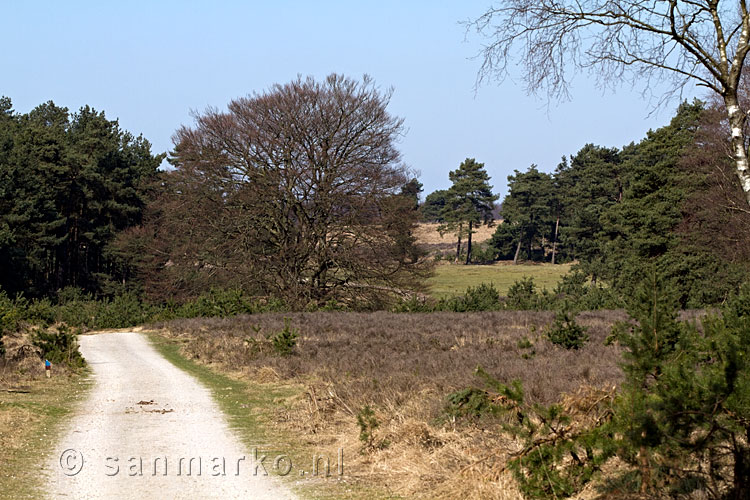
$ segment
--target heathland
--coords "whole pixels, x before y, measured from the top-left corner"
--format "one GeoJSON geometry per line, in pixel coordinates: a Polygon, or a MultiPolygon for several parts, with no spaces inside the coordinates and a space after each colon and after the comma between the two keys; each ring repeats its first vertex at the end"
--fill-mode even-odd
{"type": "Polygon", "coordinates": [[[202,380],[245,437],[262,435],[296,450],[345,450],[351,483],[325,480],[318,493],[334,497],[533,498],[657,496],[742,499],[750,496],[750,322],[748,272],[750,268],[750,212],[726,154],[729,142],[719,104],[682,103],[669,124],[620,149],[588,144],[547,173],[534,166],[508,176],[508,193],[500,206],[484,163],[468,157],[447,174],[451,187],[422,196],[422,184],[404,164],[396,146],[405,122],[387,112],[390,96],[371,81],[331,75],[323,81],[301,78],[231,102],[225,112],[211,108],[177,131],[168,171],[157,168],[165,155],[152,154],[150,144],[87,106],[74,113],[49,102],[25,114],[13,112],[9,98],[0,100],[0,387],[0,458],[19,467],[18,476],[0,478],[0,492],[34,495],[34,458],[83,393],[88,375],[76,341],[80,332],[145,325],[163,356],[202,380]],[[55,378],[44,378],[44,360],[52,362],[55,378]]]}
{"type": "Polygon", "coordinates": [[[334,454],[341,447],[347,459],[346,479],[358,485],[386,486],[396,497],[453,498],[460,496],[470,499],[521,498],[506,462],[524,445],[522,440],[511,438],[481,404],[472,407],[455,398],[468,388],[492,394],[476,371],[479,367],[501,380],[522,380],[528,403],[547,405],[560,402],[577,411],[612,396],[623,378],[620,347],[604,343],[614,322],[627,318],[623,312],[600,312],[579,314],[578,322],[588,329],[591,340],[579,351],[568,350],[555,346],[545,337],[545,330],[554,319],[554,313],[530,311],[504,311],[477,313],[365,313],[331,312],[261,314],[222,319],[176,320],[149,326],[160,336],[175,342],[184,357],[254,383],[275,384],[293,388],[272,417],[265,420],[282,435],[303,436],[307,446],[334,454]],[[287,329],[299,335],[292,355],[281,357],[267,339],[287,329]]]}

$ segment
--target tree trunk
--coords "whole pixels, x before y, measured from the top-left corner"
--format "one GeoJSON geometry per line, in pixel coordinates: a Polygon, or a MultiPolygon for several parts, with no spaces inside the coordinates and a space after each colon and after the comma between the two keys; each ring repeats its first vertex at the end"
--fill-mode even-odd
{"type": "Polygon", "coordinates": [[[521,247],[521,241],[519,238],[519,240],[514,257],[513,264],[516,265],[517,263],[521,247]]]}
{"type": "MultiPolygon", "coordinates": [[[[651,483],[651,472],[647,448],[642,445],[639,450],[638,459],[639,469],[641,476],[641,483],[639,491],[642,495],[647,493],[650,489],[651,483]]],[[[645,431],[643,434],[645,438],[645,431]]]]}
{"type": "Polygon", "coordinates": [[[552,258],[551,262],[553,266],[555,264],[556,254],[556,243],[558,234],[559,224],[559,216],[558,214],[556,221],[556,223],[554,235],[552,253],[552,258]]]}
{"type": "Polygon", "coordinates": [[[470,264],[472,246],[472,228],[473,224],[472,221],[469,221],[468,231],[467,242],[467,255],[465,264],[470,264]]]}
{"type": "MultiPolygon", "coordinates": [[[[749,498],[750,492],[750,461],[747,460],[748,448],[740,445],[739,449],[735,448],[734,459],[735,460],[734,469],[733,487],[732,498],[738,499],[745,499],[749,498]]],[[[750,437],[750,430],[748,430],[746,434],[750,437]]]]}
{"type": "Polygon", "coordinates": [[[461,242],[461,228],[459,225],[458,237],[458,241],[456,249],[456,253],[455,262],[458,262],[460,258],[461,242]]]}
{"type": "Polygon", "coordinates": [[[750,204],[750,167],[744,142],[745,138],[744,129],[746,122],[746,116],[741,110],[738,103],[736,92],[731,92],[725,96],[724,100],[728,115],[731,132],[731,140],[736,168],[736,173],[748,204],[750,204]]]}

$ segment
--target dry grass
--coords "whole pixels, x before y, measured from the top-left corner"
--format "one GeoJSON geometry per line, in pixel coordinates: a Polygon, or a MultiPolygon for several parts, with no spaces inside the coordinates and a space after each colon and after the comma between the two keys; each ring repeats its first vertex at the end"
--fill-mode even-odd
{"type": "MultiPolygon", "coordinates": [[[[455,252],[457,240],[454,234],[450,233],[446,233],[441,236],[438,230],[440,224],[436,223],[420,223],[414,231],[414,235],[419,245],[429,253],[427,254],[455,252]]],[[[497,223],[491,226],[483,225],[475,229],[472,239],[473,244],[477,245],[487,241],[491,238],[497,227],[497,223]]],[[[462,248],[465,247],[465,238],[462,242],[462,248]]]]}
{"type": "MultiPolygon", "coordinates": [[[[6,354],[4,359],[0,359],[0,388],[11,388],[18,384],[25,384],[45,378],[44,362],[41,349],[33,344],[32,335],[40,327],[28,327],[21,331],[4,335],[3,340],[6,347],[6,354]]],[[[63,364],[53,366],[53,374],[57,377],[74,377],[78,374],[63,364]]],[[[57,331],[57,324],[45,329],[49,332],[57,331]]]]}
{"type": "Polygon", "coordinates": [[[3,338],[7,348],[6,358],[0,361],[0,467],[3,472],[0,476],[0,498],[38,498],[41,494],[40,490],[42,477],[38,474],[39,464],[50,450],[62,423],[71,409],[86,394],[88,383],[85,378],[63,367],[55,366],[52,379],[45,378],[43,361],[39,358],[38,349],[31,345],[28,333],[17,333],[3,338]]]}
{"type": "Polygon", "coordinates": [[[227,371],[243,370],[251,380],[295,382],[307,388],[280,417],[286,427],[302,435],[307,442],[325,448],[343,448],[349,459],[347,473],[378,485],[386,485],[394,494],[438,498],[519,498],[511,476],[502,471],[507,453],[516,449],[491,421],[468,423],[445,419],[446,394],[480,384],[473,372],[479,365],[501,381],[523,380],[528,402],[550,403],[560,401],[567,395],[580,393],[582,386],[610,390],[622,380],[619,348],[603,345],[612,322],[626,318],[622,312],[582,313],[577,320],[588,328],[591,339],[581,351],[568,351],[551,345],[543,336],[543,327],[553,319],[553,313],[505,311],[467,314],[324,313],[266,314],[225,319],[178,320],[157,326],[167,336],[180,339],[184,355],[227,371]],[[300,339],[294,356],[276,357],[264,338],[282,329],[286,316],[292,328],[299,330],[300,339]],[[356,415],[366,404],[373,408],[380,425],[375,432],[374,448],[362,454],[356,415]],[[523,338],[532,341],[533,348],[521,347],[523,338]]]}

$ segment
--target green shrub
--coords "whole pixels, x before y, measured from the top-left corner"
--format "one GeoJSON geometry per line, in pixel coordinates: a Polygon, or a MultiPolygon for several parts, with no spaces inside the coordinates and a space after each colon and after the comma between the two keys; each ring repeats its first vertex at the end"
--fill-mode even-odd
{"type": "Polygon", "coordinates": [[[583,272],[577,269],[565,275],[564,275],[553,291],[558,300],[568,301],[576,304],[578,310],[618,309],[623,307],[622,302],[613,289],[591,284],[587,275],[583,272]]]}
{"type": "Polygon", "coordinates": [[[520,280],[516,280],[511,286],[508,291],[505,304],[505,309],[518,310],[545,310],[551,308],[554,304],[554,296],[545,289],[538,293],[536,285],[532,277],[526,276],[520,280]]]}
{"type": "Polygon", "coordinates": [[[56,322],[57,314],[56,308],[48,298],[42,298],[44,299],[35,300],[27,304],[23,313],[23,319],[33,324],[48,326],[56,322]]]}
{"type": "Polygon", "coordinates": [[[500,309],[500,297],[499,293],[493,284],[482,283],[475,287],[468,287],[463,298],[464,307],[466,311],[488,311],[500,309]]]}
{"type": "Polygon", "coordinates": [[[392,308],[392,312],[402,313],[431,312],[435,310],[435,306],[427,301],[426,298],[413,295],[412,296],[399,302],[392,308]]]}
{"type": "Polygon", "coordinates": [[[506,307],[510,309],[528,310],[535,309],[537,305],[536,288],[533,278],[528,276],[514,282],[509,289],[507,294],[506,307]]]}
{"type": "Polygon", "coordinates": [[[504,384],[479,367],[475,373],[483,383],[484,389],[468,389],[454,393],[449,397],[452,404],[463,410],[463,414],[475,417],[487,415],[498,417],[496,421],[499,426],[522,445],[521,452],[511,455],[506,466],[513,473],[524,496],[528,498],[565,498],[579,491],[592,479],[594,474],[614,452],[609,448],[604,449],[598,445],[604,440],[596,423],[607,418],[609,414],[609,402],[607,397],[600,397],[588,410],[592,415],[593,426],[575,422],[562,406],[554,404],[549,406],[526,403],[521,381],[514,381],[509,385],[504,384]]]}
{"type": "Polygon", "coordinates": [[[746,441],[750,431],[750,314],[750,288],[744,286],[737,297],[730,300],[720,315],[709,314],[701,320],[702,328],[693,323],[679,321],[680,288],[671,288],[666,280],[655,274],[637,288],[628,306],[628,312],[635,321],[618,327],[612,335],[625,349],[623,366],[626,378],[615,408],[614,429],[621,438],[617,444],[620,457],[637,471],[643,493],[666,491],[685,495],[699,488],[702,496],[710,498],[750,498],[750,444],[746,441]],[[713,487],[702,488],[706,480],[713,487]]]}
{"type": "Polygon", "coordinates": [[[555,321],[548,327],[545,333],[550,342],[566,349],[578,349],[582,348],[588,339],[587,329],[576,322],[574,313],[570,311],[569,307],[565,305],[562,310],[556,313],[555,321]]]}
{"type": "Polygon", "coordinates": [[[270,336],[269,339],[276,354],[283,356],[288,356],[292,354],[297,342],[298,336],[298,330],[294,329],[290,327],[290,318],[284,318],[284,328],[279,332],[270,336]]]}
{"type": "Polygon", "coordinates": [[[493,284],[482,283],[475,287],[467,287],[466,292],[462,295],[441,299],[431,310],[427,308],[425,312],[436,311],[467,312],[490,311],[499,310],[501,305],[499,293],[493,284]]]}
{"type": "Polygon", "coordinates": [[[21,311],[16,302],[10,299],[4,291],[0,290],[0,331],[9,332],[16,330],[18,322],[21,318],[21,311]]]}
{"type": "Polygon", "coordinates": [[[498,254],[494,247],[486,244],[480,244],[472,248],[471,261],[472,263],[481,264],[485,264],[494,262],[497,258],[498,254]]]}
{"type": "Polygon", "coordinates": [[[447,405],[443,412],[453,420],[457,418],[467,418],[475,420],[487,416],[493,416],[505,411],[504,407],[495,400],[509,403],[511,407],[523,400],[523,390],[519,380],[515,380],[509,385],[503,384],[489,374],[481,367],[477,367],[475,374],[482,382],[485,388],[470,387],[456,391],[446,396],[447,405]]]}
{"type": "Polygon", "coordinates": [[[213,289],[202,294],[197,298],[183,304],[175,309],[174,316],[181,318],[208,317],[228,317],[243,314],[282,311],[286,309],[285,305],[282,300],[274,298],[259,300],[247,295],[242,291],[234,289],[230,290],[213,289]]]}
{"type": "Polygon", "coordinates": [[[445,411],[446,415],[453,419],[462,418],[477,419],[485,415],[494,415],[501,409],[493,403],[488,392],[479,388],[470,387],[453,392],[446,396],[447,404],[445,411]]]}
{"type": "MultiPolygon", "coordinates": [[[[522,451],[510,458],[507,467],[513,473],[524,496],[528,498],[564,498],[581,492],[595,477],[606,461],[616,455],[625,466],[607,478],[602,493],[618,491],[619,496],[681,498],[750,498],[750,445],[747,440],[750,429],[750,332],[750,286],[743,287],[738,295],[730,299],[720,315],[706,315],[698,324],[678,321],[679,291],[672,289],[666,281],[654,275],[650,281],[637,286],[628,302],[628,312],[633,320],[614,327],[612,337],[622,345],[625,379],[617,393],[591,394],[584,407],[524,403],[522,390],[503,385],[478,368],[477,372],[485,381],[485,388],[470,388],[449,395],[450,411],[470,416],[496,414],[501,417],[512,410],[512,418],[499,418],[497,424],[522,444],[522,451]]],[[[561,344],[575,348],[585,334],[575,323],[568,304],[564,304],[548,334],[558,335],[561,344]]]]}
{"type": "Polygon", "coordinates": [[[133,326],[147,322],[151,316],[149,306],[141,301],[139,297],[133,292],[129,292],[114,297],[111,301],[103,301],[98,304],[100,305],[95,322],[95,328],[123,328],[133,326]]]}
{"type": "Polygon", "coordinates": [[[736,293],[730,296],[726,303],[725,310],[726,311],[738,319],[743,318],[750,318],[750,282],[746,282],[740,286],[736,293]]]}
{"type": "Polygon", "coordinates": [[[242,314],[282,311],[287,309],[281,299],[269,298],[256,299],[237,290],[223,290],[213,289],[192,300],[180,305],[170,301],[162,305],[153,304],[146,301],[138,294],[132,291],[127,291],[110,298],[97,299],[77,288],[68,287],[57,292],[56,301],[45,298],[30,301],[22,297],[13,300],[0,290],[0,337],[3,331],[17,330],[19,320],[44,327],[57,323],[61,323],[74,327],[93,329],[104,328],[124,328],[154,321],[166,321],[178,318],[209,317],[224,317],[242,314]]]}
{"type": "Polygon", "coordinates": [[[284,312],[289,310],[289,308],[283,299],[274,297],[268,297],[260,299],[253,299],[253,308],[252,313],[256,314],[272,312],[284,312]]]}
{"type": "Polygon", "coordinates": [[[589,277],[583,272],[577,269],[573,269],[562,277],[554,289],[554,293],[569,299],[577,299],[585,295],[589,287],[589,277]]]}
{"type": "Polygon", "coordinates": [[[85,362],[78,349],[78,345],[75,331],[70,331],[68,327],[63,325],[57,328],[57,332],[51,332],[39,331],[35,332],[32,338],[32,343],[41,349],[43,357],[54,363],[67,365],[76,368],[85,366],[85,362]]]}
{"type": "MultiPolygon", "coordinates": [[[[572,416],[566,412],[561,405],[529,405],[519,401],[520,408],[519,417],[506,426],[506,430],[517,439],[524,443],[524,451],[509,460],[508,467],[518,482],[521,491],[525,497],[542,499],[557,498],[566,498],[578,493],[593,479],[594,475],[612,455],[613,451],[606,447],[602,448],[597,445],[603,441],[600,429],[594,424],[592,428],[573,422],[572,416]]],[[[608,402],[590,408],[606,419],[608,414],[608,402]]]]}
{"type": "Polygon", "coordinates": [[[88,300],[81,300],[67,301],[58,305],[56,309],[56,321],[64,323],[69,325],[78,327],[97,328],[97,317],[99,316],[101,304],[93,299],[88,300]]]}
{"type": "MultiPolygon", "coordinates": [[[[243,340],[246,347],[246,350],[250,357],[263,354],[269,342],[268,339],[258,339],[254,337],[247,337],[243,340]]],[[[257,334],[261,331],[261,327],[257,325],[251,325],[251,329],[257,334]]]]}
{"type": "Polygon", "coordinates": [[[517,343],[517,347],[520,349],[528,349],[532,348],[534,344],[531,341],[531,340],[526,337],[522,337],[517,343]]]}
{"type": "Polygon", "coordinates": [[[181,317],[224,317],[253,312],[252,304],[246,301],[241,290],[228,290],[212,289],[202,294],[196,299],[185,304],[183,306],[178,314],[181,317]]]}
{"type": "Polygon", "coordinates": [[[91,294],[87,293],[82,289],[77,287],[68,286],[58,291],[56,295],[58,305],[59,304],[64,304],[78,302],[92,301],[94,298],[91,294]]]}
{"type": "Polygon", "coordinates": [[[4,356],[5,352],[5,347],[2,339],[3,339],[4,334],[14,331],[17,327],[18,319],[18,310],[13,302],[4,291],[0,290],[0,356],[4,356]]]}
{"type": "Polygon", "coordinates": [[[363,450],[374,448],[374,438],[375,440],[374,432],[379,427],[379,423],[376,418],[374,412],[369,405],[365,405],[356,415],[358,425],[360,429],[359,439],[363,444],[363,450]]]}
{"type": "Polygon", "coordinates": [[[524,337],[517,342],[517,347],[521,350],[527,350],[520,355],[524,359],[532,359],[536,354],[534,347],[534,344],[528,337],[524,337]]]}

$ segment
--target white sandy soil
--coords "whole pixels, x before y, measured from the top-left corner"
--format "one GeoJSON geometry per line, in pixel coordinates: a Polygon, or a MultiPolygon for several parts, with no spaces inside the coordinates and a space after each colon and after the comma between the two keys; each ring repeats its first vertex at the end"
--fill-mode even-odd
{"type": "Polygon", "coordinates": [[[229,427],[207,388],[163,358],[140,333],[122,332],[79,337],[80,349],[93,371],[94,386],[89,397],[71,418],[67,432],[54,449],[43,470],[49,479],[45,491],[50,498],[128,498],[137,499],[202,498],[291,499],[295,496],[276,480],[264,475],[264,468],[271,475],[273,456],[258,466],[252,450],[245,448],[229,427]]]}

